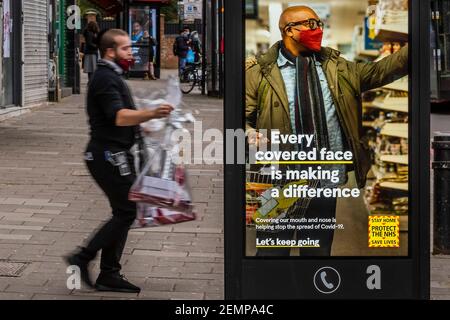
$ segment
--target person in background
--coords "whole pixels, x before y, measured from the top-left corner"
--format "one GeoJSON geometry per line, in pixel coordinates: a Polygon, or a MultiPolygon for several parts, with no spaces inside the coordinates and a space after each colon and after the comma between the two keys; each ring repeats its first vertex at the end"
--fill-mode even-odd
{"type": "Polygon", "coordinates": [[[193,31],[190,36],[191,42],[192,43],[190,43],[195,55],[195,63],[197,63],[201,62],[202,50],[202,44],[199,35],[197,31],[193,31]]]}
{"type": "MultiPolygon", "coordinates": [[[[146,62],[147,58],[147,51],[143,52],[142,47],[138,46],[133,46],[132,49],[132,53],[133,59],[132,64],[136,66],[139,70],[143,67],[147,68],[146,62]]],[[[141,44],[145,41],[144,37],[145,33],[141,23],[137,21],[136,20],[133,24],[133,29],[131,35],[131,41],[133,45],[137,44],[141,44]]]]}
{"type": "Polygon", "coordinates": [[[133,23],[133,31],[131,36],[131,40],[133,44],[139,42],[144,35],[144,32],[142,27],[140,23],[136,21],[136,22],[133,23]]]}
{"type": "Polygon", "coordinates": [[[191,40],[191,32],[190,27],[186,26],[183,28],[186,34],[186,36],[188,40],[189,43],[191,40]]]}
{"type": "Polygon", "coordinates": [[[86,29],[84,30],[83,35],[85,39],[84,51],[83,64],[83,71],[88,74],[88,79],[90,82],[93,72],[96,70],[98,57],[98,42],[97,38],[100,30],[96,22],[91,20],[87,25],[86,29]]]}
{"type": "Polygon", "coordinates": [[[100,35],[99,47],[101,55],[96,72],[93,75],[88,87],[87,100],[87,111],[90,129],[90,140],[86,148],[85,157],[85,162],[92,177],[108,198],[112,211],[112,217],[99,229],[94,233],[86,246],[65,257],[66,263],[79,267],[81,279],[86,286],[94,287],[89,274],[89,264],[101,250],[100,273],[95,284],[96,289],[100,291],[112,291],[136,293],[140,292],[140,288],[132,284],[120,273],[121,267],[120,260],[126,243],[129,230],[136,217],[136,203],[128,200],[129,191],[136,178],[133,162],[133,156],[130,150],[141,137],[139,125],[152,119],[167,117],[173,109],[172,105],[164,104],[152,110],[136,110],[130,89],[127,84],[122,78],[123,73],[129,66],[132,55],[130,38],[125,31],[118,29],[111,29],[100,35]]]}
{"type": "Polygon", "coordinates": [[[148,79],[151,80],[157,80],[154,73],[154,48],[157,44],[156,40],[151,36],[149,34],[146,30],[144,33],[144,38],[145,42],[148,46],[148,79]]]}
{"type": "Polygon", "coordinates": [[[187,54],[190,48],[189,45],[190,44],[189,35],[190,31],[189,28],[185,28],[180,31],[180,35],[175,39],[174,48],[174,53],[179,59],[179,75],[180,77],[183,73],[186,66],[186,60],[187,54]]]}

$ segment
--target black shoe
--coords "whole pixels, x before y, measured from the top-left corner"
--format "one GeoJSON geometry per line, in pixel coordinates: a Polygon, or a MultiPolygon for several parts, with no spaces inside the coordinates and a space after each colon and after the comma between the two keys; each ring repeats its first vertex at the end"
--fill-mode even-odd
{"type": "Polygon", "coordinates": [[[124,275],[115,274],[113,275],[104,275],[100,274],[96,282],[95,287],[98,291],[106,291],[121,292],[134,293],[138,293],[142,290],[140,288],[132,284],[126,279],[124,275]]]}
{"type": "Polygon", "coordinates": [[[88,267],[90,260],[86,260],[79,257],[79,254],[75,254],[68,256],[64,257],[64,259],[68,265],[75,265],[79,267],[80,269],[80,275],[82,282],[90,288],[94,288],[94,285],[90,277],[88,267]]]}

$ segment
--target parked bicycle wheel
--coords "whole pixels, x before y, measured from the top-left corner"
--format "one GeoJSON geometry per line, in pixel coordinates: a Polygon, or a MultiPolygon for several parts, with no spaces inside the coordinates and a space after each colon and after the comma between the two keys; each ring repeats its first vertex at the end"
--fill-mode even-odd
{"type": "Polygon", "coordinates": [[[191,69],[186,69],[181,76],[180,83],[180,87],[181,91],[185,94],[187,94],[191,92],[195,86],[197,82],[197,74],[195,70],[191,69]]]}

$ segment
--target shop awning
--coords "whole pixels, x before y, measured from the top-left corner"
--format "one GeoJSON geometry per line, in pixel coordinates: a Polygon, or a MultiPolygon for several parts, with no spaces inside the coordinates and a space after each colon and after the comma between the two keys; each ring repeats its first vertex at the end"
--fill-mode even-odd
{"type": "Polygon", "coordinates": [[[88,0],[99,7],[104,10],[106,14],[115,14],[119,12],[123,9],[123,0],[88,0]]]}
{"type": "MultiPolygon", "coordinates": [[[[157,3],[166,4],[170,2],[170,0],[139,0],[139,2],[155,3],[157,3]]],[[[128,0],[124,0],[129,2],[131,3],[134,1],[128,0]]]]}
{"type": "MultiPolygon", "coordinates": [[[[88,0],[99,7],[104,10],[106,14],[116,14],[123,10],[124,5],[123,7],[124,2],[133,3],[133,1],[129,0],[88,0]]],[[[139,0],[139,3],[153,3],[168,4],[170,0],[139,0]]]]}

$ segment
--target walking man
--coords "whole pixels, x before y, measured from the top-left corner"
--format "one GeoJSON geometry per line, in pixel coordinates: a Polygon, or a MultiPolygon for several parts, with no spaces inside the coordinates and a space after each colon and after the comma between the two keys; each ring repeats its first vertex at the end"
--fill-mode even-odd
{"type": "Polygon", "coordinates": [[[99,46],[101,57],[98,64],[98,68],[93,75],[88,87],[87,102],[87,111],[90,127],[90,140],[86,149],[85,160],[90,173],[98,185],[106,195],[112,209],[112,217],[91,238],[86,247],[82,247],[75,253],[65,258],[69,265],[75,265],[80,268],[82,281],[87,285],[101,291],[140,292],[140,288],[132,284],[120,273],[121,267],[120,261],[125,245],[129,229],[136,216],[136,204],[128,200],[128,192],[135,179],[135,174],[133,166],[133,157],[129,150],[135,143],[140,133],[138,125],[151,119],[167,117],[173,109],[171,105],[162,105],[154,110],[136,110],[130,90],[121,76],[129,66],[128,61],[132,60],[131,41],[127,33],[118,29],[110,29],[99,36],[99,46]],[[101,249],[100,273],[94,285],[90,277],[88,268],[89,264],[101,249]]]}

